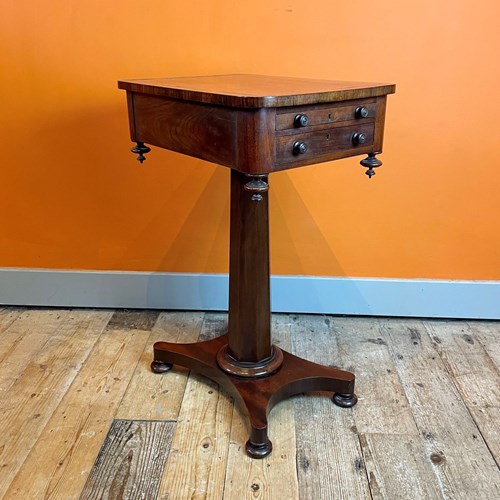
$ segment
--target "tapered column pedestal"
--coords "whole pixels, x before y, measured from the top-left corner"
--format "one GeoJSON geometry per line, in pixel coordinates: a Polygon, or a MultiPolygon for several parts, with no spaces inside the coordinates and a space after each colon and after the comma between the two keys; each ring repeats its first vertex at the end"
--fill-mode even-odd
{"type": "Polygon", "coordinates": [[[334,393],[333,401],[339,406],[351,408],[357,401],[354,391],[355,378],[352,373],[312,363],[273,346],[271,340],[269,264],[268,184],[266,175],[251,177],[231,169],[231,198],[229,316],[228,333],[215,339],[193,344],[155,343],[152,370],[157,373],[165,373],[175,364],[189,368],[215,381],[233,395],[248,415],[251,431],[246,447],[247,453],[253,458],[263,458],[271,452],[272,445],[268,437],[267,415],[275,404],[285,398],[295,394],[311,391],[330,391],[334,393]]]}

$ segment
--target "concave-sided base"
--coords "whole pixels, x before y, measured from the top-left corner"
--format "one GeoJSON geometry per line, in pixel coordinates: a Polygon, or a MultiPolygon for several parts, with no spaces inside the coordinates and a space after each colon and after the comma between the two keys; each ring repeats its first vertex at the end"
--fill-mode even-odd
{"type": "Polygon", "coordinates": [[[283,361],[281,367],[275,372],[264,377],[244,378],[233,375],[221,369],[217,361],[217,355],[221,349],[227,345],[227,334],[211,340],[192,344],[181,344],[161,342],[154,343],[154,360],[151,367],[156,373],[166,371],[160,368],[175,364],[189,368],[215,381],[238,400],[247,413],[251,427],[250,436],[246,446],[247,454],[253,458],[263,458],[271,452],[272,445],[268,437],[267,415],[279,401],[296,394],[313,391],[331,391],[345,399],[349,399],[351,404],[341,404],[335,399],[336,405],[348,407],[353,406],[357,400],[354,391],[355,375],[349,372],[316,364],[283,351],[283,361]]]}

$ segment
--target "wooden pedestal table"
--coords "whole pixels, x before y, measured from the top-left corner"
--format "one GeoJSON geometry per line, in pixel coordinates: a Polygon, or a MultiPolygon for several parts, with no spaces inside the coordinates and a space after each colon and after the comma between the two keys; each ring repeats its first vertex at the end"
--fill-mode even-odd
{"type": "Polygon", "coordinates": [[[311,391],[333,391],[333,403],[343,407],[352,407],[358,401],[354,391],[355,375],[349,372],[316,364],[293,355],[272,344],[271,334],[269,262],[268,177],[271,172],[362,154],[369,155],[361,162],[370,178],[381,163],[376,157],[382,149],[386,96],[395,90],[394,85],[314,80],[253,75],[220,75],[214,76],[119,81],[119,88],[127,90],[131,139],[137,143],[132,150],[142,163],[150,149],[146,143],[206,160],[231,168],[229,307],[228,333],[213,340],[191,344],[155,342],[152,371],[163,374],[177,364],[203,374],[228,390],[248,413],[251,429],[246,449],[250,457],[261,458],[271,453],[272,445],[268,437],[267,415],[275,404],[291,395],[311,391]]]}

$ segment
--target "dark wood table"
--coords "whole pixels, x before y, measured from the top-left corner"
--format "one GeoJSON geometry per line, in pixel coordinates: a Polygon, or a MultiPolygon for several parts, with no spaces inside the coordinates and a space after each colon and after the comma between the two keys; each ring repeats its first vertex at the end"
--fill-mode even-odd
{"type": "Polygon", "coordinates": [[[247,412],[251,429],[246,451],[253,458],[266,457],[272,450],[267,428],[267,416],[272,407],[281,400],[294,394],[312,391],[333,391],[333,403],[343,407],[352,407],[358,401],[354,391],[355,377],[352,373],[310,362],[280,349],[271,342],[268,203],[268,175],[273,172],[363,154],[368,156],[361,161],[369,177],[375,174],[374,169],[382,164],[376,156],[382,149],[387,94],[395,92],[395,85],[332,81],[253,75],[220,75],[216,76],[130,80],[119,82],[119,88],[127,91],[131,139],[137,144],[132,150],[142,164],[150,149],[145,143],[199,158],[231,168],[229,304],[228,333],[213,340],[191,344],[155,342],[152,371],[163,374],[176,364],[190,368],[212,379],[229,391],[247,412]]]}

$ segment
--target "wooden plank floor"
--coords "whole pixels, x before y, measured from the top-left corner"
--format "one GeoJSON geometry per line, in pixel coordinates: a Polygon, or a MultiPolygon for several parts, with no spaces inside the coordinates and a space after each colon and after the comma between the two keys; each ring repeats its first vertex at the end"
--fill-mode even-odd
{"type": "Polygon", "coordinates": [[[500,499],[500,322],[337,317],[316,315],[273,315],[273,339],[285,349],[317,362],[356,371],[359,403],[354,409],[341,409],[332,404],[327,394],[300,395],[280,403],[270,415],[270,434],[275,451],[264,460],[251,460],[243,452],[248,430],[238,408],[219,386],[179,367],[164,376],[149,372],[152,344],[157,340],[192,342],[225,333],[227,317],[223,313],[0,308],[0,499],[38,499],[246,499],[484,499],[500,499]]]}

